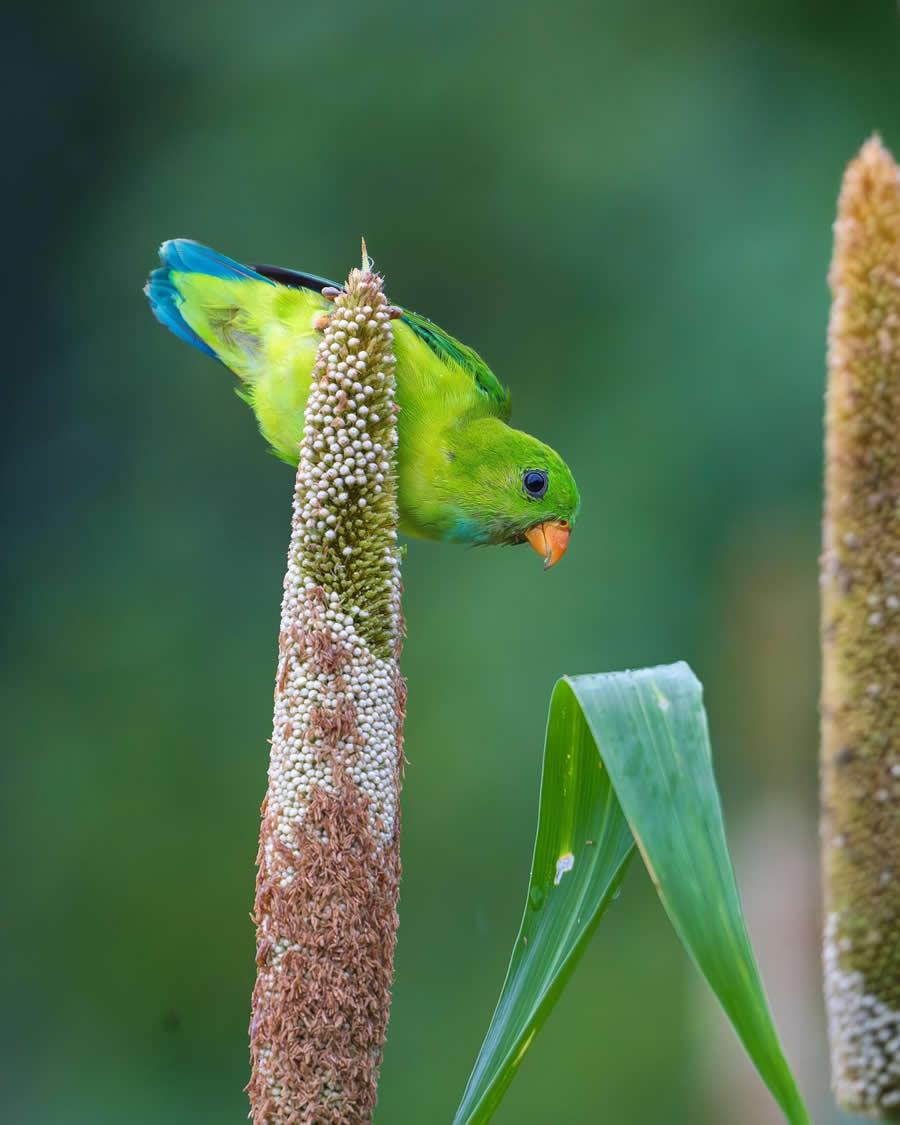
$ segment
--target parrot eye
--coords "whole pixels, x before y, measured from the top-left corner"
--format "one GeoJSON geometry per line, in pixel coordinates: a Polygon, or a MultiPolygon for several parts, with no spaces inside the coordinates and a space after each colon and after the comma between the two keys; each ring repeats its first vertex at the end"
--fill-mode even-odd
{"type": "Polygon", "coordinates": [[[523,475],[523,488],[526,495],[529,499],[540,499],[545,495],[548,485],[548,475],[546,471],[542,470],[527,470],[523,475]]]}

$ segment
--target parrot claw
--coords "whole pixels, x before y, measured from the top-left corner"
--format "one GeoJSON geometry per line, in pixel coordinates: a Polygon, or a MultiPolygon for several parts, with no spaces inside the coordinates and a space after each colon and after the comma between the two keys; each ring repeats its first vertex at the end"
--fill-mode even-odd
{"type": "Polygon", "coordinates": [[[387,306],[385,311],[390,319],[400,319],[403,315],[403,309],[397,306],[387,306]]]}
{"type": "Polygon", "coordinates": [[[333,286],[325,286],[321,291],[322,296],[333,301],[341,292],[341,290],[333,286]]]}

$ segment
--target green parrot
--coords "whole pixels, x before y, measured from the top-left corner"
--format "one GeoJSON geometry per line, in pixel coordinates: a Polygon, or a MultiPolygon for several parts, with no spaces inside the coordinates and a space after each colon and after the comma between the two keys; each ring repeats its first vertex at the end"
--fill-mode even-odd
{"type": "MultiPolygon", "coordinates": [[[[532,436],[509,427],[510,396],[477,353],[419,314],[401,309],[393,322],[398,406],[398,502],[401,530],[405,535],[470,544],[514,544],[527,541],[544,559],[547,570],[564,555],[579,507],[578,491],[568,467],[554,451],[532,436]]],[[[175,238],[160,247],[161,267],[152,273],[145,290],[156,318],[177,336],[219,360],[242,380],[239,395],[252,407],[262,434],[278,457],[296,466],[312,369],[321,338],[320,323],[338,289],[323,278],[275,267],[242,265],[190,240],[175,238]]]]}

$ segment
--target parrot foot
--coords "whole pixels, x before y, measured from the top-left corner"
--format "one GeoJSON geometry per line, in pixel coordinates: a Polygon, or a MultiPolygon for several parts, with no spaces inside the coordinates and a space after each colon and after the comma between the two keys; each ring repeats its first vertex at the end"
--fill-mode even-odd
{"type": "Polygon", "coordinates": [[[331,314],[325,313],[317,313],[313,319],[313,326],[316,331],[323,332],[327,329],[331,322],[331,314]]]}
{"type": "Polygon", "coordinates": [[[403,317],[403,309],[397,306],[386,306],[385,311],[390,319],[397,319],[403,317]]]}
{"type": "Polygon", "coordinates": [[[341,293],[341,290],[333,286],[326,286],[321,291],[321,295],[332,301],[341,293]]]}

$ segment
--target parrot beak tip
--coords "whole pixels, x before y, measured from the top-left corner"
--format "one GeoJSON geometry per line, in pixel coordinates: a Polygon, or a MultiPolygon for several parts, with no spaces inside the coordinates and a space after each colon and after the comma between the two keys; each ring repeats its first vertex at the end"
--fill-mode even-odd
{"type": "Polygon", "coordinates": [[[527,530],[525,536],[527,540],[535,551],[544,558],[544,571],[554,566],[563,556],[567,550],[571,527],[568,520],[562,519],[544,521],[527,530]]]}

